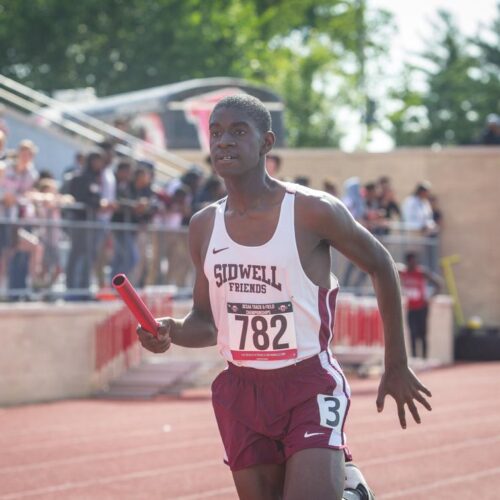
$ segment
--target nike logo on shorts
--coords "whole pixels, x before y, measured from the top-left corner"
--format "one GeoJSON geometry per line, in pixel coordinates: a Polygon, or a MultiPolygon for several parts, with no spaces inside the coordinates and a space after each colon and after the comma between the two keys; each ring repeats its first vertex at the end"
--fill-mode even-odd
{"type": "Polygon", "coordinates": [[[213,248],[213,254],[216,254],[225,250],[229,249],[229,247],[226,247],[218,249],[213,248]]]}
{"type": "Polygon", "coordinates": [[[308,438],[314,436],[321,435],[325,434],[321,432],[322,433],[312,433],[306,432],[305,431],[304,438],[308,438]]]}

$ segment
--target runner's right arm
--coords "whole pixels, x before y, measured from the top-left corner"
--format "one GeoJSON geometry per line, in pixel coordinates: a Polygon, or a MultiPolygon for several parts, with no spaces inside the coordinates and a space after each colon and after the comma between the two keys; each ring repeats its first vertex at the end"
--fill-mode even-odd
{"type": "Polygon", "coordinates": [[[191,310],[185,318],[181,319],[166,317],[157,319],[161,325],[157,337],[139,327],[137,330],[142,346],[155,353],[164,352],[170,347],[170,343],[185,347],[204,347],[216,345],[217,339],[217,331],[212,317],[209,294],[209,285],[203,269],[204,251],[204,243],[207,237],[207,229],[211,227],[210,220],[212,207],[208,207],[192,217],[189,228],[189,245],[191,257],[195,270],[195,281],[193,289],[193,305],[191,310]]]}

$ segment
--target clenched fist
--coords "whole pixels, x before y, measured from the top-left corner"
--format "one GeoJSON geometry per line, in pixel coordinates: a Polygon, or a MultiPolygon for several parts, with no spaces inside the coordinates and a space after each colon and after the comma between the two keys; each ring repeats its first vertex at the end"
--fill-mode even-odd
{"type": "Polygon", "coordinates": [[[137,333],[142,346],[146,349],[154,353],[162,353],[170,349],[171,341],[170,331],[173,326],[173,320],[169,318],[162,319],[158,319],[159,325],[156,336],[145,330],[139,325],[136,330],[137,333]]]}

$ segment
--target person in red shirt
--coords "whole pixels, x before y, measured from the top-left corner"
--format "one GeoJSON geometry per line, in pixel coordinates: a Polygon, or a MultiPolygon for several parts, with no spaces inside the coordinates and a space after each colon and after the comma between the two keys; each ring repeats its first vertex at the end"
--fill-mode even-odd
{"type": "Polygon", "coordinates": [[[399,272],[403,293],[407,299],[407,318],[408,326],[410,331],[412,356],[417,357],[417,343],[421,344],[421,351],[423,359],[427,357],[427,334],[428,298],[427,287],[429,283],[433,288],[432,296],[435,296],[441,290],[441,278],[436,274],[426,269],[418,264],[418,255],[414,252],[408,252],[405,256],[406,265],[403,264],[399,266],[399,272]]]}

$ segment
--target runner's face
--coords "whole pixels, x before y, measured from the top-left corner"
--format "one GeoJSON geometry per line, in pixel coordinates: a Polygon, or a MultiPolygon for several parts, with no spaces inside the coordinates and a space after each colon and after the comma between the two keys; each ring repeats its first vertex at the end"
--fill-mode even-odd
{"type": "Polygon", "coordinates": [[[266,146],[265,134],[260,132],[250,116],[243,111],[233,108],[220,108],[210,115],[210,147],[212,163],[217,173],[222,177],[241,174],[256,167],[263,162],[266,146]]]}

